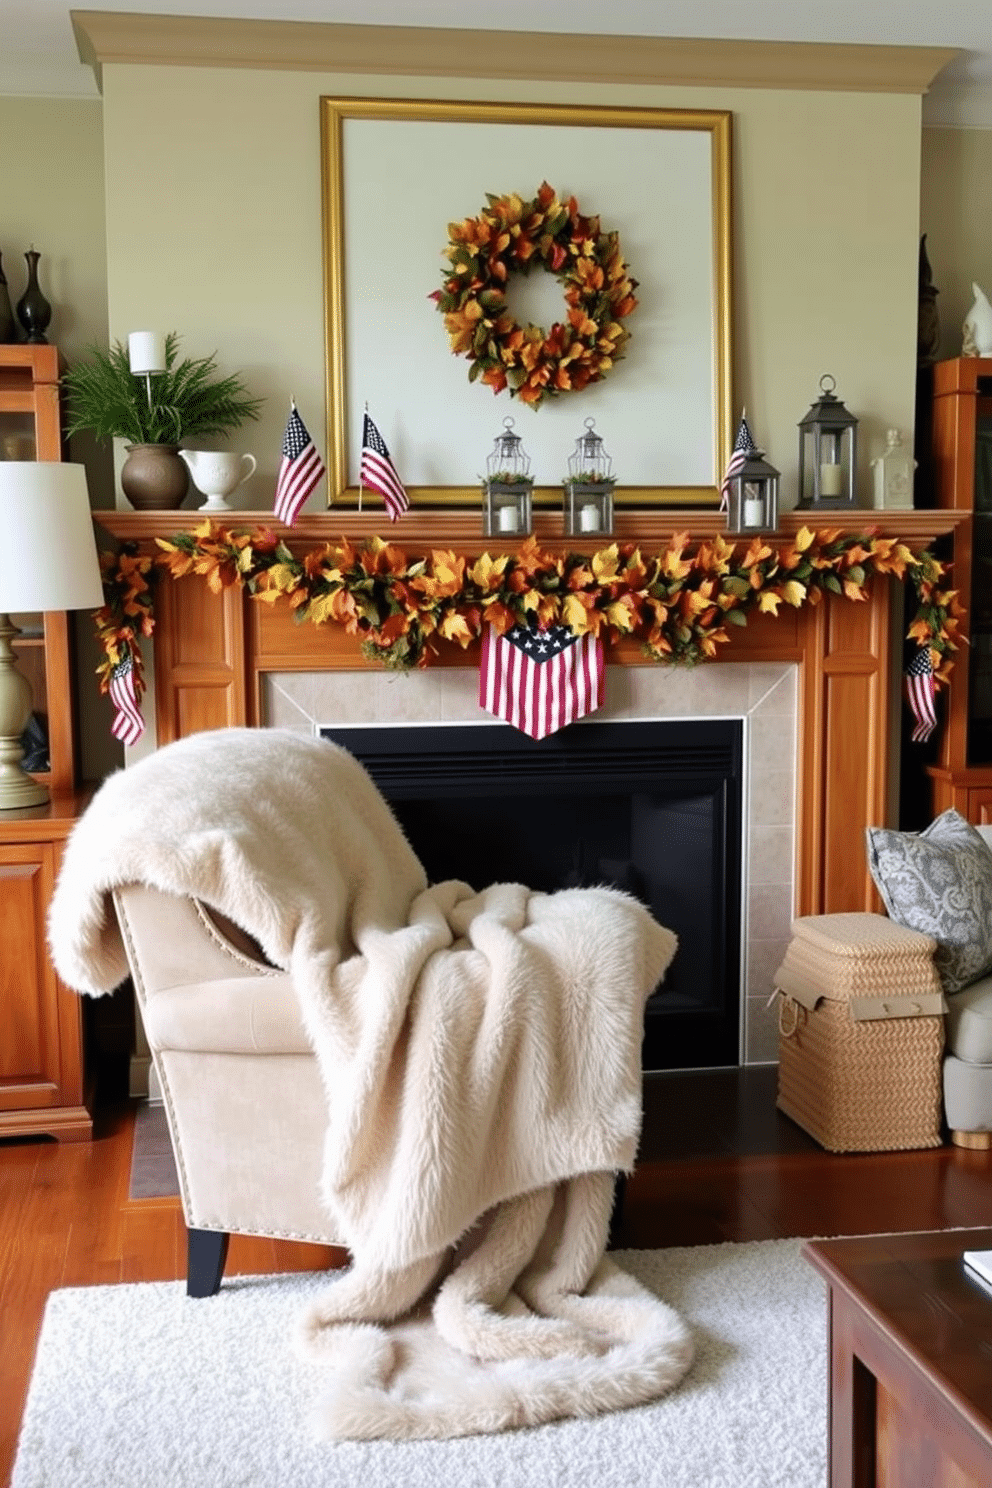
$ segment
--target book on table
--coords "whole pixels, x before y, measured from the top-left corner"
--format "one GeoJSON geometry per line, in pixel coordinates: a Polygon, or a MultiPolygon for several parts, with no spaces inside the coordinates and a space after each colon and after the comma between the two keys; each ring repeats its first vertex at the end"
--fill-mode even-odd
{"type": "Polygon", "coordinates": [[[979,1251],[965,1251],[962,1256],[967,1271],[971,1273],[973,1277],[982,1283],[986,1289],[992,1290],[992,1250],[983,1250],[979,1251]]]}

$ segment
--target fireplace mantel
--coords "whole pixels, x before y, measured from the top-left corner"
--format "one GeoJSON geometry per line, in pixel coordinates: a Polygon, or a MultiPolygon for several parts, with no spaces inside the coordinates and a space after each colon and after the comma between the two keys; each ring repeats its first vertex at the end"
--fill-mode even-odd
{"type": "MultiPolygon", "coordinates": [[[[864,827],[889,821],[892,731],[899,721],[899,630],[893,631],[893,583],[875,580],[863,604],[836,597],[773,617],[752,615],[710,667],[745,661],[795,662],[799,670],[796,914],[881,908],[863,854],[864,827]]],[[[159,585],[156,601],[154,680],[158,744],[207,728],[262,723],[262,682],[268,672],[358,670],[369,666],[355,640],[336,624],[295,626],[286,605],[255,604],[238,588],[215,595],[193,576],[159,585]]],[[[500,550],[499,540],[482,538],[479,511],[413,509],[393,528],[379,509],[369,514],[342,510],[300,517],[290,530],[264,512],[232,512],[229,527],[269,526],[296,552],[345,537],[356,541],[375,533],[408,550],[442,548],[465,554],[500,550]]],[[[787,537],[805,526],[896,536],[917,552],[954,531],[966,513],[936,511],[792,513],[780,517],[779,536],[787,537]]],[[[618,511],[613,537],[657,551],[677,532],[702,541],[725,531],[725,518],[717,511],[618,511]]],[[[111,536],[153,551],[156,540],[198,524],[198,512],[94,512],[95,521],[111,536]]],[[[535,513],[535,536],[550,549],[579,546],[563,537],[560,511],[535,513]]],[[[645,658],[637,641],[625,640],[608,649],[608,662],[621,665],[660,665],[645,658]]],[[[443,645],[438,665],[477,667],[478,647],[443,645]]]]}

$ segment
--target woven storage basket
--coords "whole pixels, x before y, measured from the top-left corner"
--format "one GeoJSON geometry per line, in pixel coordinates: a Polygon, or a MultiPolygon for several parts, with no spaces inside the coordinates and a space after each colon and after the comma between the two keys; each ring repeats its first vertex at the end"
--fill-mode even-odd
{"type": "Polygon", "coordinates": [[[901,1150],[941,1146],[943,1012],[947,1009],[932,958],[936,943],[927,936],[904,929],[881,915],[853,913],[804,917],[793,922],[793,936],[775,980],[780,1006],[778,1107],[826,1149],[839,1152],[901,1150]]]}

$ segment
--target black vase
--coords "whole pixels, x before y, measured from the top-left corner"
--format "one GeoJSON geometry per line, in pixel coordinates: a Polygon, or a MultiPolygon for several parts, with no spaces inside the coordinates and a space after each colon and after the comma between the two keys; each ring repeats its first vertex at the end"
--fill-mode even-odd
{"type": "Polygon", "coordinates": [[[50,321],[52,312],[51,306],[41,291],[38,282],[37,266],[41,255],[32,249],[24,253],[28,266],[28,281],[26,290],[18,302],[16,308],[18,318],[26,333],[27,342],[33,344],[45,344],[47,339],[44,333],[50,321]]]}
{"type": "Polygon", "coordinates": [[[2,254],[0,254],[0,344],[7,344],[17,340],[16,325],[10,300],[7,282],[2,266],[2,254]]]}

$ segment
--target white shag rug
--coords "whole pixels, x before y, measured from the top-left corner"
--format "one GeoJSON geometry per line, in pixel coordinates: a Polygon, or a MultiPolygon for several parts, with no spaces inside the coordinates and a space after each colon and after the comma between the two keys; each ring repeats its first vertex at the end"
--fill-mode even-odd
{"type": "Polygon", "coordinates": [[[800,1256],[801,1240],[612,1253],[615,1260],[678,1311],[693,1330],[697,1358],[682,1383],[658,1402],[587,1420],[568,1420],[527,1430],[444,1441],[322,1442],[311,1425],[321,1393],[321,1366],[296,1356],[291,1342],[301,1310],[327,1286],[325,1273],[228,1278],[213,1299],[187,1299],[183,1282],[75,1288],[54,1292],[48,1300],[10,1488],[321,1488],[574,1488],[824,1488],[827,1480],[826,1291],[823,1281],[800,1256]]]}

